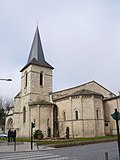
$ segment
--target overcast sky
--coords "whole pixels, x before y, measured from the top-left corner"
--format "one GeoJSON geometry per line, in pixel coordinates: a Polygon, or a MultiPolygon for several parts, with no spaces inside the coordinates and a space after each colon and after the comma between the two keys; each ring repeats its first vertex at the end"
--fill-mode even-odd
{"type": "Polygon", "coordinates": [[[12,78],[13,82],[0,81],[0,96],[13,98],[20,90],[20,77],[21,75],[20,70],[26,65],[36,28],[38,23],[41,39],[46,61],[52,65],[55,68],[53,72],[53,91],[55,91],[75,86],[94,80],[110,90],[116,94],[120,91],[120,18],[120,0],[0,0],[0,78],[12,78]]]}

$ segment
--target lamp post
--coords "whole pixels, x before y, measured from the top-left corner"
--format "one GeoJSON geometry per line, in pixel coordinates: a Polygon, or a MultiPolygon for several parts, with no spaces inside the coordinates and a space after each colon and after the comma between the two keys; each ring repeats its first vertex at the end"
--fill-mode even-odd
{"type": "Polygon", "coordinates": [[[5,81],[12,81],[12,79],[0,79],[0,80],[5,81]]]}

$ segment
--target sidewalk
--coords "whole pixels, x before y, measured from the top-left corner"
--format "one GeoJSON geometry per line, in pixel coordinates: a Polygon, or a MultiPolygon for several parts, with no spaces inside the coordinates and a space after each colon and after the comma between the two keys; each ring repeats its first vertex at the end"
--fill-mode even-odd
{"type": "Polygon", "coordinates": [[[31,151],[44,150],[48,150],[53,149],[55,148],[41,145],[37,146],[36,143],[33,143],[33,150],[31,150],[31,143],[29,142],[17,142],[16,145],[16,149],[15,147],[15,143],[13,142],[8,142],[10,143],[6,142],[0,142],[0,152],[14,152],[27,151],[31,151]]]}
{"type": "MultiPolygon", "coordinates": [[[[4,143],[1,143],[0,146],[0,152],[7,152],[22,151],[31,151],[31,143],[29,142],[25,142],[21,143],[23,142],[19,143],[20,142],[16,143],[16,149],[15,147],[15,143],[14,142],[10,143],[6,143],[8,142],[4,143]]],[[[33,151],[36,150],[38,150],[37,145],[33,143],[33,151]]]]}

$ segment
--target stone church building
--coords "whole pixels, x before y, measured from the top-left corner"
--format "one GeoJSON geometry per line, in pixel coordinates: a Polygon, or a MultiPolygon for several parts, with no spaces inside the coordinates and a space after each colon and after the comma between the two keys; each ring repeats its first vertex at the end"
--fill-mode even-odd
{"type": "Polygon", "coordinates": [[[91,81],[84,84],[73,87],[55,92],[52,91],[52,83],[53,79],[52,72],[54,68],[45,60],[44,54],[40,38],[39,30],[37,26],[36,30],[31,48],[27,63],[21,70],[21,88],[19,92],[14,99],[14,105],[6,118],[6,132],[10,129],[17,131],[17,137],[31,137],[31,122],[35,123],[34,131],[40,129],[44,133],[44,137],[47,137],[48,126],[51,130],[51,134],[54,138],[59,131],[59,137],[65,137],[66,132],[66,128],[69,127],[70,137],[91,137],[98,136],[111,135],[116,134],[116,127],[115,122],[111,116],[112,112],[113,114],[116,107],[119,112],[120,101],[120,97],[116,95],[95,81],[91,81]]]}

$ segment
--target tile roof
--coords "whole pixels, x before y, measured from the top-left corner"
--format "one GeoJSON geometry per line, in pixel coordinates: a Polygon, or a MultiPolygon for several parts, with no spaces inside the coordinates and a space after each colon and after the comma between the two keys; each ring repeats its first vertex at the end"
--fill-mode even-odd
{"type": "Polygon", "coordinates": [[[86,95],[93,95],[104,96],[101,94],[90,90],[84,89],[80,90],[76,92],[74,92],[74,93],[70,95],[73,96],[86,95]]]}
{"type": "Polygon", "coordinates": [[[103,97],[103,95],[99,93],[89,90],[85,89],[81,89],[83,90],[80,90],[71,94],[57,98],[52,101],[55,101],[66,98],[70,97],[79,96],[88,95],[92,95],[96,96],[103,97]]]}
{"type": "Polygon", "coordinates": [[[42,100],[38,100],[33,102],[29,102],[29,106],[38,105],[54,105],[54,104],[43,99],[42,100]]]}

